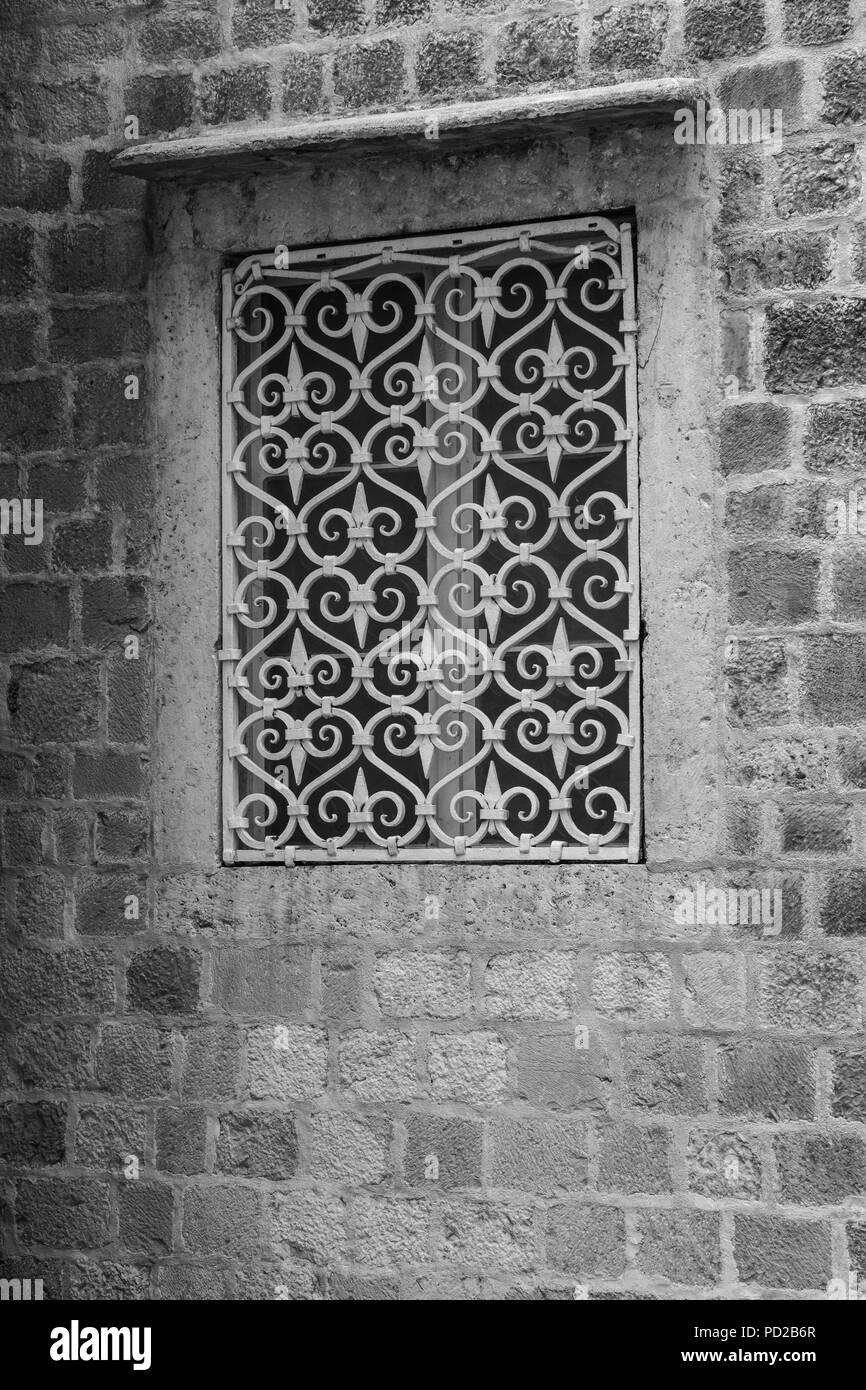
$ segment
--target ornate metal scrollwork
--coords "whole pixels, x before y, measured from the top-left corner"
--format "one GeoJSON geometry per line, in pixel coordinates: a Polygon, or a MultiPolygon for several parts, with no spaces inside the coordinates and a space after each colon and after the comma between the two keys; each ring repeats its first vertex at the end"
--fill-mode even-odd
{"type": "Polygon", "coordinates": [[[250,257],[224,278],[224,856],[227,862],[357,859],[637,859],[639,842],[639,690],[635,314],[631,229],[599,217],[566,222],[250,257]]]}

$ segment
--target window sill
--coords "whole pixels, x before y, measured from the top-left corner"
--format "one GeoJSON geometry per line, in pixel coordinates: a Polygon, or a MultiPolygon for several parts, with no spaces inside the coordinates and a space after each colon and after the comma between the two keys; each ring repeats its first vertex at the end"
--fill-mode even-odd
{"type": "Polygon", "coordinates": [[[666,78],[647,81],[497,99],[367,115],[338,116],[277,126],[255,125],[189,136],[148,141],[123,149],[112,162],[118,172],[153,179],[178,176],[219,177],[258,168],[273,169],[304,158],[320,158],[350,150],[352,155],[428,148],[443,153],[505,139],[569,133],[599,121],[643,119],[693,103],[707,94],[704,82],[690,78],[666,78]]]}

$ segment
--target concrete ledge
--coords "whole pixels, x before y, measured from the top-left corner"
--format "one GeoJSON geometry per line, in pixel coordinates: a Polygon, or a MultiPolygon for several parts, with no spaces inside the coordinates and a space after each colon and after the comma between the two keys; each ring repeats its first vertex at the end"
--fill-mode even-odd
{"type": "Polygon", "coordinates": [[[446,153],[458,148],[515,138],[568,132],[601,121],[642,118],[676,109],[707,96],[706,85],[695,78],[669,78],[616,85],[367,115],[339,117],[279,126],[256,126],[146,142],[123,149],[112,161],[117,172],[148,178],[185,176],[212,177],[248,172],[260,166],[273,170],[305,158],[321,158],[344,152],[358,153],[395,152],[411,148],[446,153]]]}

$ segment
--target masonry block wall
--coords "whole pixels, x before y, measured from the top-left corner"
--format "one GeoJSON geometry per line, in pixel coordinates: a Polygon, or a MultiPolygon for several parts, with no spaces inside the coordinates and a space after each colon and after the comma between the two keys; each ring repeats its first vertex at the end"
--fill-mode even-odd
{"type": "Polygon", "coordinates": [[[4,535],[0,563],[0,756],[4,874],[0,971],[0,1187],[4,1219],[2,1275],[43,1278],[47,1297],[204,1299],[825,1297],[830,1279],[866,1278],[866,542],[856,525],[857,490],[866,489],[866,225],[862,197],[866,77],[866,7],[858,0],[717,0],[625,4],[464,0],[229,0],[197,4],[127,0],[0,0],[0,68],[7,91],[0,157],[0,493],[44,500],[43,543],[4,535]],[[723,149],[709,156],[719,361],[701,366],[713,428],[717,549],[705,562],[721,576],[716,620],[725,831],[709,861],[655,865],[639,881],[626,866],[281,871],[165,863],[153,850],[162,789],[152,770],[163,687],[154,670],[153,580],[167,545],[154,499],[161,368],[150,347],[153,193],[109,167],[132,114],[143,138],[666,75],[703,74],[724,106],[784,108],[781,150],[723,149]],[[753,924],[679,925],[674,891],[698,882],[780,885],[785,912],[778,937],[753,924]],[[827,532],[840,503],[855,523],[827,532]]]}

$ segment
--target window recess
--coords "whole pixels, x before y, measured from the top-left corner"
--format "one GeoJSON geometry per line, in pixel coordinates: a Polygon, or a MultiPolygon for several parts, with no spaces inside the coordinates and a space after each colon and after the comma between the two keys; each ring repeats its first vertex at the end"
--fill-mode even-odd
{"type": "Polygon", "coordinates": [[[227,863],[410,860],[637,860],[639,851],[640,708],[634,271],[631,224],[591,218],[252,256],[225,274],[223,293],[223,846],[227,863]]]}

